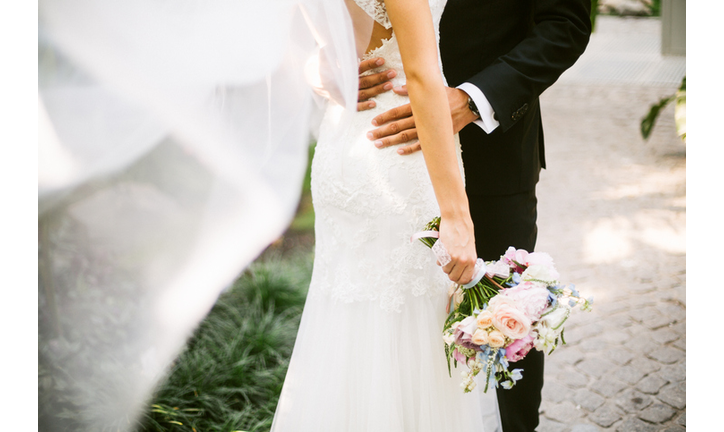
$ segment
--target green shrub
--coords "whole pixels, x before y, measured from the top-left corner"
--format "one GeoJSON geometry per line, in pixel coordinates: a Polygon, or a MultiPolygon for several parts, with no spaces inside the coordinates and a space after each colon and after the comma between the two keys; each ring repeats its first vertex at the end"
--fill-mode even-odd
{"type": "Polygon", "coordinates": [[[269,429],[284,379],[297,331],[311,273],[311,255],[306,253],[294,258],[283,260],[275,256],[255,263],[223,294],[189,341],[184,352],[176,359],[167,379],[156,392],[141,429],[145,431],[261,431],[269,429]]]}

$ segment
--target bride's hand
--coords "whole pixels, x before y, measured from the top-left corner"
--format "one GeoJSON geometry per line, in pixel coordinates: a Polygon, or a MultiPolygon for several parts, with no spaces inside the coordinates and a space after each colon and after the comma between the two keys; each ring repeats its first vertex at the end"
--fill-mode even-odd
{"type": "Polygon", "coordinates": [[[474,275],[474,271],[477,258],[474,237],[474,230],[472,222],[469,217],[461,217],[459,218],[441,218],[439,239],[442,243],[447,251],[451,259],[449,263],[442,267],[443,271],[447,274],[450,280],[459,284],[465,284],[471,281],[474,275]]]}

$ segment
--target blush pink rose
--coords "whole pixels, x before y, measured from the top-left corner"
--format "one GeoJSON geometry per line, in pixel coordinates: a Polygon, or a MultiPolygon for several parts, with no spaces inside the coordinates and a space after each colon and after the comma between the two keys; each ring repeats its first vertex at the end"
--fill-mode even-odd
{"type": "Polygon", "coordinates": [[[506,340],[505,336],[502,332],[497,330],[494,330],[488,334],[488,343],[490,347],[495,348],[501,348],[505,346],[506,340]]]}
{"type": "Polygon", "coordinates": [[[518,308],[524,312],[531,321],[536,321],[548,305],[548,297],[549,291],[544,285],[536,282],[523,281],[519,285],[505,290],[504,295],[514,300],[518,308]]]}
{"type": "Polygon", "coordinates": [[[493,315],[493,325],[506,336],[512,339],[518,339],[523,337],[529,333],[532,322],[527,316],[525,312],[519,309],[514,299],[499,294],[490,301],[489,309],[493,315]]]}
{"type": "Polygon", "coordinates": [[[489,335],[487,331],[482,329],[477,329],[479,330],[476,330],[472,337],[472,342],[476,344],[477,345],[484,345],[488,344],[489,340],[489,335]]]}
{"type": "Polygon", "coordinates": [[[493,325],[492,322],[493,316],[491,312],[487,310],[484,310],[478,314],[476,318],[476,323],[478,327],[484,329],[489,327],[493,325]]]}
{"type": "Polygon", "coordinates": [[[534,344],[534,337],[529,334],[523,338],[513,341],[506,349],[505,357],[512,362],[516,362],[522,360],[528,353],[532,348],[534,344]]]}

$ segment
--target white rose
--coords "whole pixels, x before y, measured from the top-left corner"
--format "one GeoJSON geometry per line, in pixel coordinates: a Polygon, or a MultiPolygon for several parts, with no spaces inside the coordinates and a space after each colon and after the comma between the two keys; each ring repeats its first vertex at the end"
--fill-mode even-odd
{"type": "Polygon", "coordinates": [[[525,281],[540,281],[553,282],[557,281],[559,276],[557,272],[553,268],[542,265],[532,265],[525,270],[521,276],[521,279],[525,281]]]}
{"type": "Polygon", "coordinates": [[[544,325],[539,325],[541,326],[536,326],[537,337],[534,341],[534,346],[537,350],[542,352],[546,352],[555,347],[555,342],[559,335],[553,330],[544,325]]]}
{"type": "Polygon", "coordinates": [[[557,330],[559,333],[561,329],[562,331],[562,326],[570,315],[570,307],[567,305],[559,303],[557,307],[551,311],[550,309],[544,312],[543,316],[540,323],[553,330],[557,330]]]}
{"type": "Polygon", "coordinates": [[[543,252],[532,252],[527,255],[525,259],[525,264],[528,266],[539,265],[543,265],[549,267],[553,267],[553,260],[551,256],[547,253],[543,252]]]}

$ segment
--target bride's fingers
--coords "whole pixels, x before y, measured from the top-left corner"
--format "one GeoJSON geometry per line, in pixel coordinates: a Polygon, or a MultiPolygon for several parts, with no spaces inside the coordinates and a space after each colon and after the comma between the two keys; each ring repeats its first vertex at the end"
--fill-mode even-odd
{"type": "Polygon", "coordinates": [[[449,279],[453,282],[463,285],[468,283],[474,278],[475,262],[465,259],[453,258],[450,263],[442,267],[443,271],[447,274],[449,279]]]}
{"type": "Polygon", "coordinates": [[[471,282],[474,276],[474,266],[467,266],[460,276],[459,284],[464,285],[471,282]]]}

